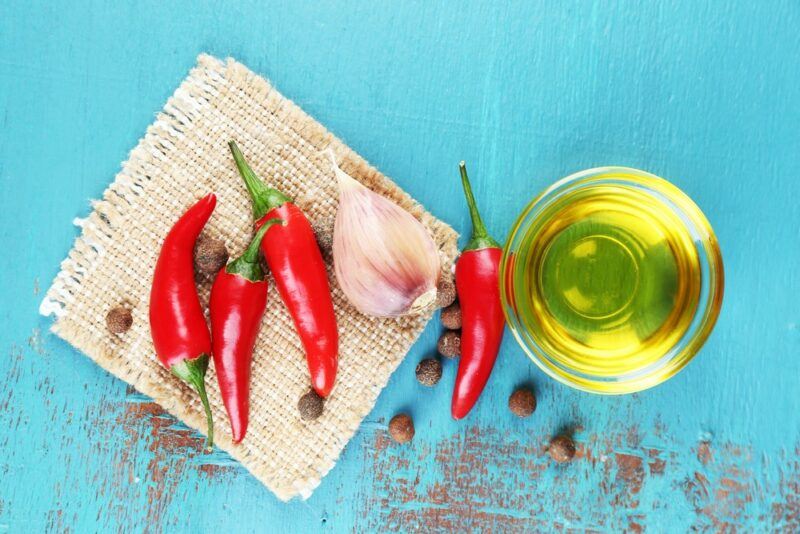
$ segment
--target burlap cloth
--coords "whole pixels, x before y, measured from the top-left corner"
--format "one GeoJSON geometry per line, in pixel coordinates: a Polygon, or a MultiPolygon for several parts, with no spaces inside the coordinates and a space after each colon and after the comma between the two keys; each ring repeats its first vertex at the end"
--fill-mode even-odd
{"type": "MultiPolygon", "coordinates": [[[[41,313],[56,316],[51,330],[119,378],[150,397],[190,427],[204,432],[205,422],[197,394],[170,374],[155,358],[148,322],[148,302],[151,279],[159,247],[170,227],[184,210],[208,191],[216,192],[219,203],[204,232],[224,239],[232,256],[240,254],[252,234],[251,202],[231,158],[226,142],[235,138],[257,173],[269,184],[291,195],[312,221],[335,216],[338,192],[329,157],[320,152],[331,146],[345,172],[402,206],[425,223],[440,248],[444,271],[449,273],[456,251],[456,232],[439,220],[260,77],[230,58],[226,62],[201,54],[195,67],[174,93],[88,217],[80,222],[82,230],[41,305],[41,313]],[[106,312],[121,303],[132,307],[133,328],[118,337],[106,331],[106,312]]],[[[229,427],[212,365],[206,379],[215,421],[217,446],[229,452],[283,501],[297,495],[308,497],[335,462],[393,372],[430,318],[430,314],[397,320],[378,320],[359,314],[347,302],[336,283],[328,255],[329,272],[340,333],[340,362],[337,384],[320,420],[302,421],[296,403],[310,385],[303,351],[289,316],[271,282],[268,307],[254,355],[249,429],[244,443],[235,447],[230,440],[229,427]]],[[[200,301],[207,303],[210,280],[199,280],[200,301]]]]}

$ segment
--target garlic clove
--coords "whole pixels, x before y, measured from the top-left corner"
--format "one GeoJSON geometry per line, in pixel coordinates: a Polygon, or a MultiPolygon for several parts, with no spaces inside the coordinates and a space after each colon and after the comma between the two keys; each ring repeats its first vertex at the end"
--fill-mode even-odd
{"type": "Polygon", "coordinates": [[[396,317],[420,312],[432,305],[436,298],[436,285],[441,267],[438,249],[425,227],[412,215],[388,199],[372,191],[340,169],[332,152],[328,150],[338,182],[340,192],[339,205],[334,226],[333,248],[334,270],[339,284],[348,300],[362,313],[379,317],[396,317]]]}

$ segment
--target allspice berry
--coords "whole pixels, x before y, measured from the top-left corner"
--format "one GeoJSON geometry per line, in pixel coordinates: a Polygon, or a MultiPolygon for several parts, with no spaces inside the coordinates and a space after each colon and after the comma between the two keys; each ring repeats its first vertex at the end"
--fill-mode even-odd
{"type": "Polygon", "coordinates": [[[446,328],[453,330],[457,330],[461,328],[462,324],[462,318],[459,302],[454,302],[454,303],[444,308],[441,312],[440,318],[442,325],[446,328]]]}
{"type": "Polygon", "coordinates": [[[436,308],[441,308],[449,306],[455,301],[457,296],[455,284],[451,276],[442,276],[437,285],[436,308]]]}
{"type": "Polygon", "coordinates": [[[515,390],[509,398],[509,408],[517,417],[528,417],[535,411],[536,405],[536,399],[533,392],[529,389],[524,387],[515,390]]]}
{"type": "Polygon", "coordinates": [[[222,240],[201,235],[196,244],[194,254],[194,265],[197,272],[205,274],[214,275],[227,264],[228,258],[228,253],[225,244],[222,240]]]}
{"type": "Polygon", "coordinates": [[[417,379],[420,384],[431,387],[438,383],[442,375],[442,366],[439,360],[435,358],[426,358],[418,364],[415,371],[417,379]]]}
{"type": "Polygon", "coordinates": [[[409,415],[405,414],[397,414],[390,420],[388,428],[391,436],[397,443],[405,443],[412,440],[415,434],[415,431],[413,421],[409,415]]]}
{"type": "Polygon", "coordinates": [[[553,460],[559,463],[564,463],[570,461],[575,457],[576,449],[574,442],[569,436],[563,435],[559,435],[552,439],[548,448],[548,452],[553,460]]]}
{"type": "Polygon", "coordinates": [[[443,356],[449,358],[455,358],[461,355],[461,338],[459,332],[451,331],[446,331],[439,339],[437,345],[438,352],[443,356]]]}
{"type": "Polygon", "coordinates": [[[107,328],[111,333],[120,334],[129,330],[132,325],[132,315],[130,310],[123,306],[118,306],[111,309],[107,314],[105,319],[106,321],[107,328]]]}
{"type": "Polygon", "coordinates": [[[302,419],[307,420],[314,420],[318,418],[322,415],[324,407],[324,399],[317,394],[313,389],[300,398],[297,405],[302,419]]]}
{"type": "Polygon", "coordinates": [[[326,217],[313,221],[311,225],[315,235],[320,250],[324,252],[331,252],[333,243],[333,235],[335,219],[332,217],[326,217]]]}

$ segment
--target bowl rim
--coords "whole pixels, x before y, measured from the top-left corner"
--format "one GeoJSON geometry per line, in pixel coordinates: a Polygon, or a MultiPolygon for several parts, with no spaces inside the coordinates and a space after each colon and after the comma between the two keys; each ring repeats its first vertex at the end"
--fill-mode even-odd
{"type": "Polygon", "coordinates": [[[552,183],[526,205],[514,222],[503,247],[499,273],[501,304],[508,326],[517,342],[530,359],[549,376],[562,383],[576,389],[596,394],[611,395],[634,393],[657,386],[677,374],[696,356],[711,334],[721,312],[724,289],[724,267],[719,243],[711,225],[700,208],[685,192],[667,180],[646,171],[626,166],[601,166],[575,172],[552,183]],[[507,291],[512,292],[511,283],[506,283],[509,272],[509,258],[513,252],[512,247],[515,238],[532,218],[535,208],[545,205],[567,192],[604,182],[633,186],[655,196],[664,203],[671,202],[673,211],[677,207],[686,227],[692,235],[701,259],[705,253],[708,273],[704,273],[701,261],[702,285],[708,284],[706,299],[701,298],[689,329],[661,358],[641,369],[630,372],[624,376],[639,375],[621,381],[588,379],[567,373],[562,366],[556,365],[543,349],[529,344],[513,309],[508,300],[507,291]],[[694,223],[695,228],[689,227],[688,222],[694,223]],[[700,317],[698,325],[691,331],[700,317]]]}

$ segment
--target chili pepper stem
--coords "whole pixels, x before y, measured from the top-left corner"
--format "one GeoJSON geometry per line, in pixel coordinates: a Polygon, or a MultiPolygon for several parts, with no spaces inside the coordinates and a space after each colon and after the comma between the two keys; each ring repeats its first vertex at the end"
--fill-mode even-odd
{"type": "Polygon", "coordinates": [[[275,189],[267,186],[262,182],[249,165],[235,142],[232,139],[228,144],[233,156],[237,168],[245,183],[247,189],[252,199],[254,217],[257,221],[271,210],[288,202],[293,202],[290,197],[275,189]]]}
{"type": "Polygon", "coordinates": [[[191,385],[197,392],[199,396],[205,412],[207,423],[207,434],[206,449],[210,451],[212,449],[214,436],[213,431],[213,419],[207,394],[204,381],[205,375],[208,367],[209,357],[207,354],[203,354],[197,358],[190,360],[185,360],[173,365],[170,369],[171,373],[191,385]]]}
{"type": "Polygon", "coordinates": [[[257,231],[254,237],[242,255],[238,258],[230,262],[225,269],[228,274],[233,274],[238,275],[252,282],[262,281],[265,276],[258,260],[259,248],[266,232],[271,227],[276,224],[282,224],[285,222],[276,218],[265,221],[257,231]]]}
{"type": "Polygon", "coordinates": [[[461,161],[459,165],[460,174],[466,200],[472,221],[473,229],[470,240],[463,251],[495,247],[500,248],[500,244],[489,235],[478,210],[466,169],[465,162],[461,161]]]}

